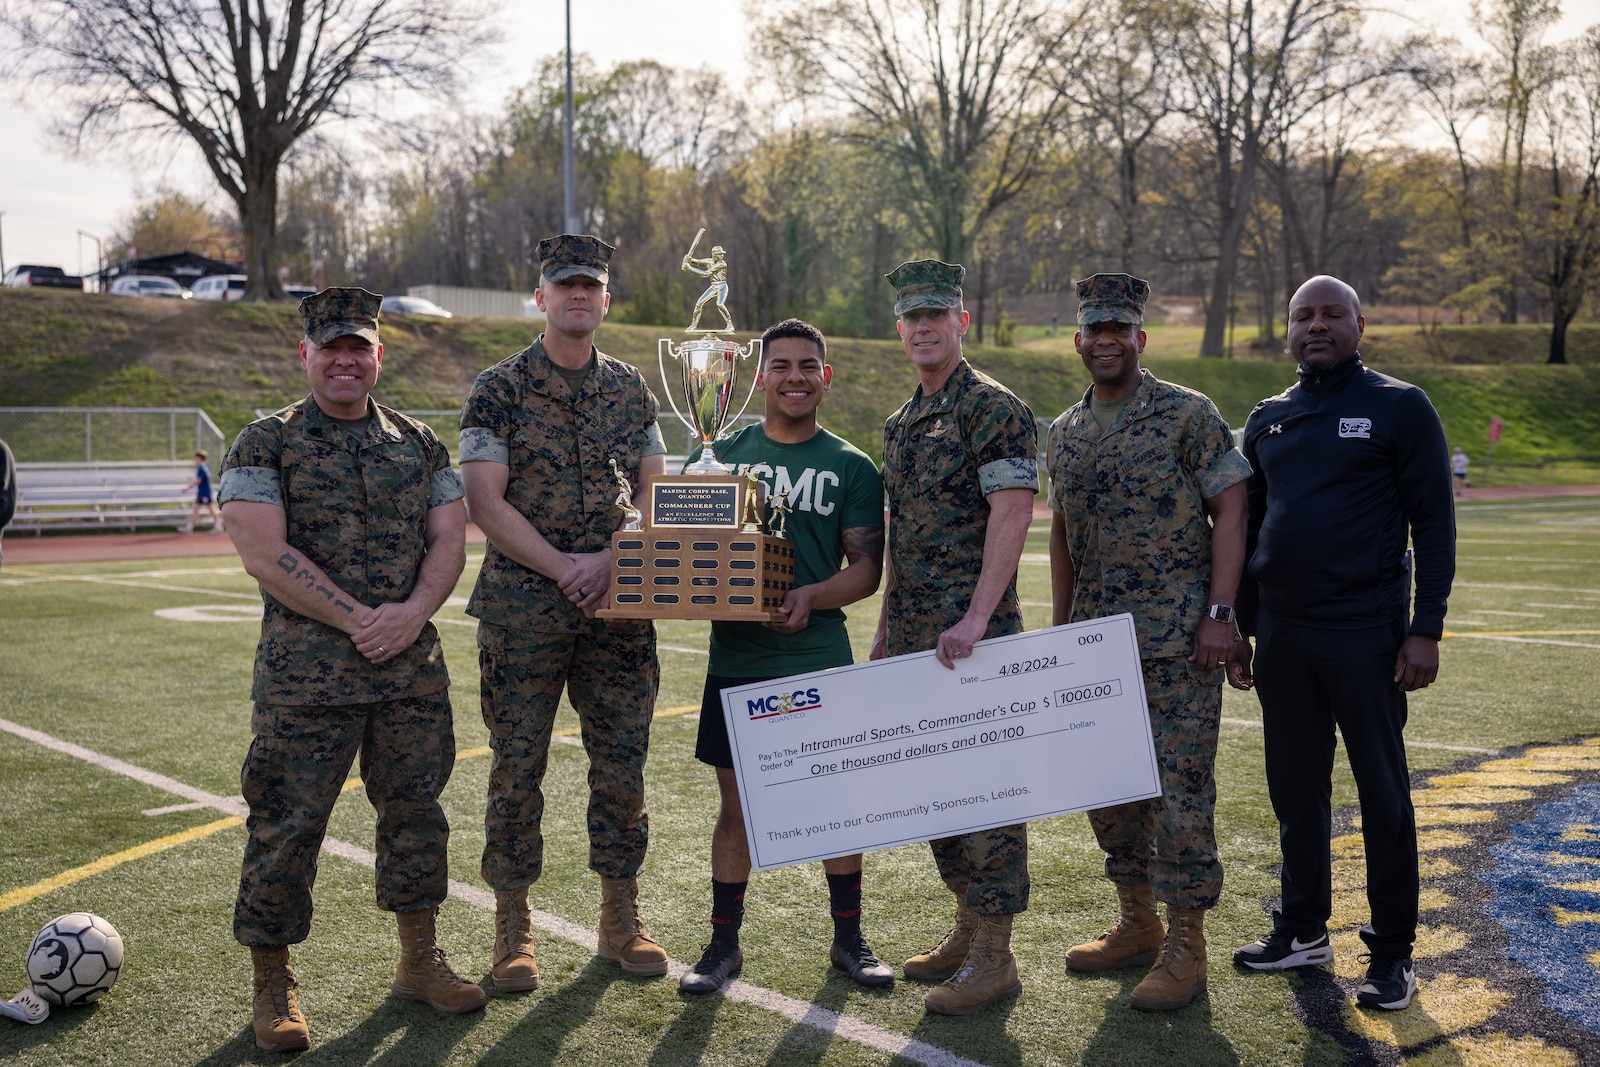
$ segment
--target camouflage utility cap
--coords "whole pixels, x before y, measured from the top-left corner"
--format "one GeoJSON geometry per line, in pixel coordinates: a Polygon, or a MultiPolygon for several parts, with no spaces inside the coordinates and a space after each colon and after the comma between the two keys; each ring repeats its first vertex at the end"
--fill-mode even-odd
{"type": "Polygon", "coordinates": [[[615,251],[614,247],[591,235],[564,234],[542,239],[537,248],[542,276],[556,283],[578,275],[591,277],[605,284],[609,279],[609,260],[615,251]]]}
{"type": "Polygon", "coordinates": [[[359,336],[373,344],[379,344],[378,317],[383,297],[359,287],[330,287],[302,299],[298,306],[305,323],[305,337],[318,346],[325,345],[339,337],[347,335],[359,336]]]}
{"type": "Polygon", "coordinates": [[[885,278],[896,288],[895,316],[899,316],[917,308],[953,309],[961,307],[964,266],[931,259],[903,262],[885,278]]]}
{"type": "Polygon", "coordinates": [[[1148,281],[1123,273],[1100,273],[1078,281],[1074,287],[1078,303],[1078,324],[1083,325],[1107,322],[1142,324],[1144,307],[1151,291],[1148,281]]]}

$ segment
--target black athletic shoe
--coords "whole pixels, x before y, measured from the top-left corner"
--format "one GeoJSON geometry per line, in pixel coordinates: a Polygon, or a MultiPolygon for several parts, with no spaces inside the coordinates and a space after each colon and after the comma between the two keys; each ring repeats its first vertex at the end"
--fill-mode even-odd
{"type": "Polygon", "coordinates": [[[1389,1010],[1399,1010],[1408,1007],[1417,988],[1412,959],[1372,953],[1358,956],[1358,962],[1369,962],[1366,976],[1357,988],[1356,1001],[1359,1006],[1389,1010]]]}
{"type": "Polygon", "coordinates": [[[714,940],[705,947],[702,958],[689,970],[680,977],[679,987],[681,992],[693,994],[708,994],[721,990],[741,970],[743,957],[741,947],[736,943],[726,943],[714,940]]]}
{"type": "Polygon", "coordinates": [[[1334,957],[1326,930],[1304,937],[1280,927],[1276,927],[1258,941],[1235,950],[1233,960],[1236,964],[1256,970],[1270,970],[1287,969],[1330,962],[1334,957]]]}
{"type": "Polygon", "coordinates": [[[833,966],[845,971],[854,982],[868,988],[879,988],[891,985],[894,978],[894,971],[874,954],[863,937],[858,934],[852,943],[835,941],[830,945],[830,958],[833,966]]]}

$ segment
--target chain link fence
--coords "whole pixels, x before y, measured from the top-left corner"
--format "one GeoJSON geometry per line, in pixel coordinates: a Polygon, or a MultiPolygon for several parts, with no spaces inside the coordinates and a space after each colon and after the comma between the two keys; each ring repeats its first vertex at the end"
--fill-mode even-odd
{"type": "Polygon", "coordinates": [[[220,461],[228,442],[204,410],[193,408],[120,408],[0,407],[0,438],[9,444],[18,463],[86,463],[186,461],[198,450],[206,450],[213,469],[220,461]]]}

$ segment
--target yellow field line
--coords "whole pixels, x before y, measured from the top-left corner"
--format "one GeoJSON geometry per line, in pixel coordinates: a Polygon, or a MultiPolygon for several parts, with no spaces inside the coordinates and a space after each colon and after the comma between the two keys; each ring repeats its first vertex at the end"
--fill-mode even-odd
{"type": "MultiPolygon", "coordinates": [[[[701,704],[692,704],[656,711],[654,718],[661,718],[681,715],[701,710],[701,704]]],[[[478,746],[458,753],[456,759],[457,764],[468,759],[489,755],[492,751],[489,746],[478,746]]],[[[346,780],[340,792],[346,792],[362,786],[363,782],[359,777],[353,777],[346,780]]],[[[574,736],[580,733],[579,727],[555,732],[553,736],[574,736]]]]}
{"type": "Polygon", "coordinates": [[[1484,637],[1537,636],[1591,636],[1600,635],[1600,630],[1590,629],[1583,630],[1537,630],[1515,631],[1500,631],[1486,632],[1474,631],[1469,634],[1461,635],[1447,631],[1441,635],[1446,638],[1461,636],[1484,637]]]}
{"type": "Polygon", "coordinates": [[[4,912],[56,890],[104,872],[129,861],[140,859],[235,826],[242,825],[242,820],[234,816],[223,819],[145,843],[50,877],[31,885],[0,894],[0,912],[4,912]]]}

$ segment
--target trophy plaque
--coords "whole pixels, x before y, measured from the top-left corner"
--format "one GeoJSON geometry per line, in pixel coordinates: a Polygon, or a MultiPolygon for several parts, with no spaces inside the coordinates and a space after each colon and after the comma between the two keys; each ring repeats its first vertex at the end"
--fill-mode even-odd
{"type": "Polygon", "coordinates": [[[631,619],[703,619],[770,622],[795,582],[795,546],[780,532],[767,532],[760,481],[753,475],[740,476],[716,459],[712,443],[742,414],[754,392],[754,374],[745,402],[736,413],[732,408],[744,362],[754,355],[759,366],[760,340],[745,345],[717,336],[735,329],[726,306],[727,270],[722,247],[714,246],[706,259],[692,255],[705,231],[701,228],[683,261],[684,270],[708,279],[709,285],[697,302],[687,333],[693,337],[680,345],[661,338],[657,355],[667,395],[678,418],[701,440],[701,457],[681,474],[659,476],[647,484],[647,507],[636,523],[623,501],[628,486],[619,473],[618,507],[624,510],[624,527],[612,535],[611,605],[596,612],[599,617],[631,619]],[[722,321],[720,328],[701,329],[698,325],[709,304],[722,321]],[[669,355],[678,362],[678,375],[669,374],[665,361],[669,355]],[[680,391],[685,403],[681,409],[676,400],[680,391]]]}

